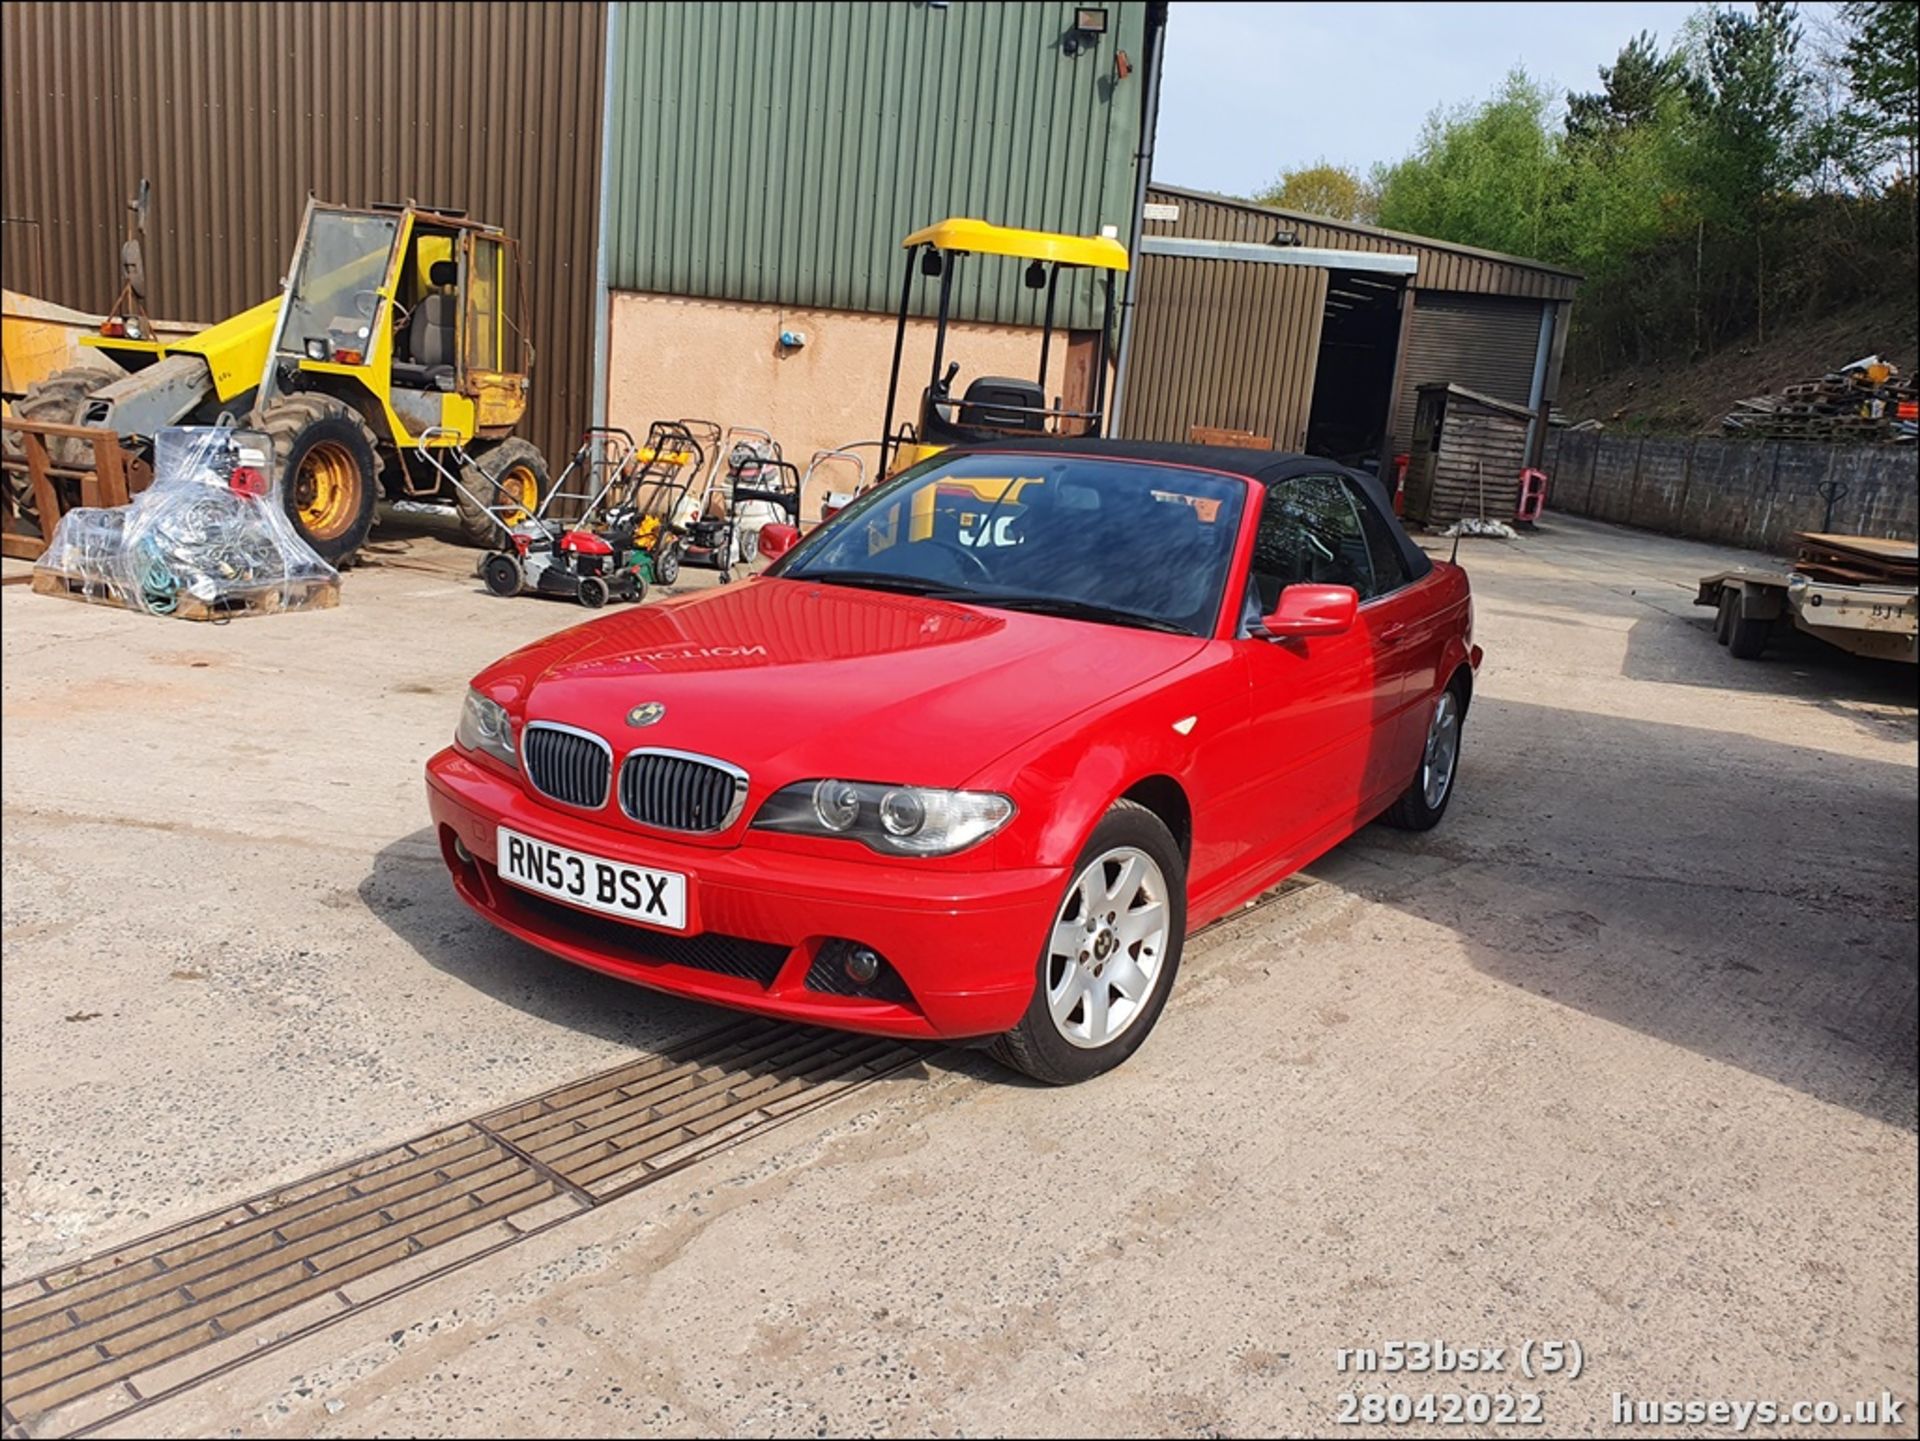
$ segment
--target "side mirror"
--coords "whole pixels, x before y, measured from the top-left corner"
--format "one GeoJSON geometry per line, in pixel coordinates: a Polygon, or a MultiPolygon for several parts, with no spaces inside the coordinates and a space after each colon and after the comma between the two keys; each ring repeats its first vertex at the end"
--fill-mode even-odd
{"type": "Polygon", "coordinates": [[[1263,626],[1270,637],[1282,639],[1340,634],[1352,628],[1356,621],[1359,602],[1357,591],[1350,586],[1315,584],[1296,584],[1283,589],[1273,612],[1263,618],[1263,626]]]}
{"type": "Polygon", "coordinates": [[[774,561],[793,549],[800,539],[798,528],[787,523],[769,522],[760,528],[758,534],[758,551],[761,556],[774,561]]]}

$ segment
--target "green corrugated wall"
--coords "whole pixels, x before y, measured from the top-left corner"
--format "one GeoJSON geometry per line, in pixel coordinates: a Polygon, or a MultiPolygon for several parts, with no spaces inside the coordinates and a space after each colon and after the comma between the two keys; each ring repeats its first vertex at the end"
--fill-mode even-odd
{"type": "MultiPolygon", "coordinates": [[[[1011,225],[1092,235],[1107,224],[1128,237],[1142,104],[1145,3],[1107,4],[1109,32],[1091,49],[1070,57],[1061,48],[1077,7],[1059,3],[906,3],[671,3],[612,6],[613,82],[608,101],[610,175],[604,227],[612,289],[889,312],[898,306],[902,235],[951,214],[1011,225]],[[1115,53],[1126,52],[1133,74],[1118,79],[1115,53]]],[[[976,260],[964,269],[955,314],[972,319],[1037,324],[1040,298],[1022,288],[1015,263],[976,260]]],[[[1097,325],[1092,286],[1082,282],[1066,324],[1097,325]]]]}

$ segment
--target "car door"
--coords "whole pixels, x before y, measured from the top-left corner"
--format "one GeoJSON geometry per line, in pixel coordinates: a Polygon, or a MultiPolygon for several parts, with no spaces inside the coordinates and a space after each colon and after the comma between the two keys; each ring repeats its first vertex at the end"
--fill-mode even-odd
{"type": "Polygon", "coordinates": [[[1407,785],[1424,747],[1427,717],[1423,701],[1434,693],[1444,631],[1443,620],[1431,602],[1431,588],[1414,580],[1390,522],[1349,476],[1340,478],[1359,519],[1370,559],[1372,588],[1362,592],[1361,616],[1376,645],[1376,689],[1380,707],[1366,781],[1367,794],[1374,802],[1389,801],[1407,785]]]}
{"type": "Polygon", "coordinates": [[[1405,678],[1386,664],[1387,628],[1398,617],[1389,610],[1362,608],[1355,625],[1340,635],[1267,639],[1258,619],[1273,609],[1284,586],[1305,583],[1349,585],[1364,599],[1376,593],[1373,563],[1355,504],[1341,476],[1299,475],[1270,485],[1255,534],[1241,633],[1250,694],[1250,762],[1258,771],[1261,831],[1267,843],[1256,852],[1268,863],[1300,863],[1349,832],[1397,757],[1387,753],[1405,678]]]}

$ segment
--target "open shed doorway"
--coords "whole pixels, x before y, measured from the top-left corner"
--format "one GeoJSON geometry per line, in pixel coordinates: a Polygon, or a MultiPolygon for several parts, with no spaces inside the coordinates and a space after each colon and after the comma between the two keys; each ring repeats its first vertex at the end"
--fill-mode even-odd
{"type": "Polygon", "coordinates": [[[1321,334],[1304,450],[1357,468],[1376,469],[1384,458],[1405,298],[1405,278],[1368,271],[1331,269],[1328,273],[1321,334]]]}

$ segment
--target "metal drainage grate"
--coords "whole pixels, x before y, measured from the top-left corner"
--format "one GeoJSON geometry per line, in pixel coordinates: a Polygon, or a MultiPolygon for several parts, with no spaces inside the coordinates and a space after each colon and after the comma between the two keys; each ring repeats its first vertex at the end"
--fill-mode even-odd
{"type": "Polygon", "coordinates": [[[735,1022],[673,1049],[342,1166],[7,1289],[0,1296],[0,1385],[10,1434],[54,1435],[96,1426],[199,1382],[245,1359],[646,1184],[917,1060],[919,1051],[903,1043],[752,1019],[735,1022]]]}

